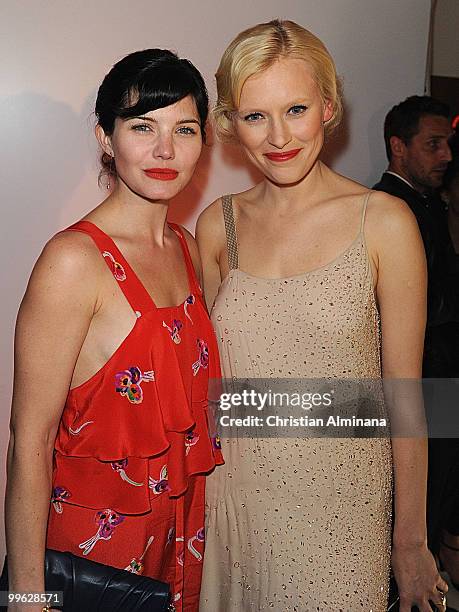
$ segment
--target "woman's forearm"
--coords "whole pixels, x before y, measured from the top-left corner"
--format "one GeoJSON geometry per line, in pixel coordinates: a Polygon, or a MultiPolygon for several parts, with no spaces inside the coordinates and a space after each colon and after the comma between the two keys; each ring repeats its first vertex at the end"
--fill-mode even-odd
{"type": "Polygon", "coordinates": [[[395,546],[409,546],[419,544],[425,544],[427,539],[426,526],[426,493],[427,471],[427,438],[411,437],[413,438],[393,438],[392,442],[395,486],[394,491],[395,517],[393,538],[395,546]]]}
{"type": "Polygon", "coordinates": [[[44,556],[52,477],[52,451],[46,443],[16,442],[12,434],[8,451],[8,473],[5,508],[6,535],[10,591],[19,592],[40,592],[44,590],[44,556]]]}

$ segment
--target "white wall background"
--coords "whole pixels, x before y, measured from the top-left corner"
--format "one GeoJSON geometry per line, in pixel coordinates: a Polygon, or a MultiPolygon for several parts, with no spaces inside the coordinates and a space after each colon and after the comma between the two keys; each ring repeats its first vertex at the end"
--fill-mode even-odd
{"type": "Polygon", "coordinates": [[[437,0],[434,21],[433,38],[434,42],[433,47],[433,59],[432,74],[436,76],[459,78],[459,0],[437,0]]]}
{"type": "MultiPolygon", "coordinates": [[[[92,110],[98,85],[114,62],[130,51],[156,46],[176,49],[181,56],[190,58],[205,75],[211,96],[215,98],[213,75],[224,47],[239,31],[256,23],[278,17],[294,19],[322,38],[334,57],[344,82],[347,115],[343,131],[326,157],[337,170],[371,186],[386,166],[381,124],[388,109],[405,96],[423,91],[430,0],[251,0],[16,0],[2,3],[0,19],[0,189],[1,197],[0,300],[0,392],[2,409],[0,415],[0,461],[6,448],[12,375],[12,351],[14,318],[33,264],[44,242],[56,231],[75,221],[105,196],[97,186],[97,154],[92,134],[93,122],[92,110]]],[[[244,189],[257,177],[245,165],[236,148],[207,147],[194,181],[173,207],[172,217],[192,229],[199,210],[222,193],[244,189]]],[[[43,393],[53,381],[53,372],[43,372],[43,393]]],[[[0,493],[4,479],[0,472],[0,493]]]]}

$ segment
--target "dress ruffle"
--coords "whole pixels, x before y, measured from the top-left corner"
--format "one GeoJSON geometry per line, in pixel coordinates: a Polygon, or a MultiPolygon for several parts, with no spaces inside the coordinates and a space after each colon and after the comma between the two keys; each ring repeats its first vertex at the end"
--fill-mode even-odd
{"type": "Polygon", "coordinates": [[[204,475],[223,462],[217,439],[210,434],[207,396],[209,377],[219,376],[219,361],[217,345],[184,235],[179,226],[169,225],[179,238],[188,277],[188,296],[177,306],[158,308],[130,265],[111,238],[91,222],[81,221],[68,229],[85,233],[92,238],[115,280],[137,318],[134,327],[105,365],[87,381],[69,392],[55,442],[53,487],[47,537],[48,545],[102,562],[169,582],[177,611],[198,609],[204,542],[204,475]]]}
{"type": "MultiPolygon", "coordinates": [[[[187,392],[177,355],[168,333],[151,334],[152,327],[162,332],[163,313],[160,309],[146,313],[137,322],[130,334],[101,370],[84,383],[70,391],[55,443],[55,488],[63,487],[69,494],[62,502],[92,508],[109,507],[123,514],[136,514],[149,511],[156,495],[166,493],[171,497],[177,497],[186,492],[190,476],[209,473],[215,466],[223,463],[221,451],[208,434],[207,393],[208,379],[219,375],[216,345],[212,342],[210,347],[208,369],[193,376],[187,392]],[[165,464],[168,476],[164,489],[156,494],[150,483],[160,481],[159,473],[165,464]],[[120,461],[126,464],[124,472],[127,480],[122,477],[119,467],[120,461]],[[150,350],[146,350],[145,343],[151,343],[150,350]]],[[[180,358],[191,364],[197,355],[197,348],[184,346],[180,358]]]]}

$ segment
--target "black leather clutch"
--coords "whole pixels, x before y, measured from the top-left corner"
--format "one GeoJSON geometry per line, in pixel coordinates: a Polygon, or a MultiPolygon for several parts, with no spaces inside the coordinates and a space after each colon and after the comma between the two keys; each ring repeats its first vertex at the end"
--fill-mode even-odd
{"type": "MultiPolygon", "coordinates": [[[[172,603],[168,584],[163,582],[89,560],[69,553],[47,549],[45,557],[45,588],[47,592],[54,591],[63,591],[63,606],[53,605],[53,609],[59,609],[65,612],[137,612],[164,612],[176,610],[172,603]]],[[[0,590],[8,591],[8,574],[6,558],[0,581],[0,590]]]]}

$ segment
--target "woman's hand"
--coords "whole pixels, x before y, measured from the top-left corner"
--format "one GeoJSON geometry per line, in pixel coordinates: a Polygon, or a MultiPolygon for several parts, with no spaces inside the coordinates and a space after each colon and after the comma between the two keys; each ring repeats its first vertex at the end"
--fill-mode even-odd
{"type": "Polygon", "coordinates": [[[416,605],[420,612],[432,612],[433,606],[440,612],[445,612],[447,606],[442,604],[443,594],[447,593],[448,585],[440,576],[433,556],[425,544],[408,544],[406,545],[394,545],[392,551],[392,567],[398,587],[400,598],[400,612],[411,612],[412,606],[416,605]]]}

